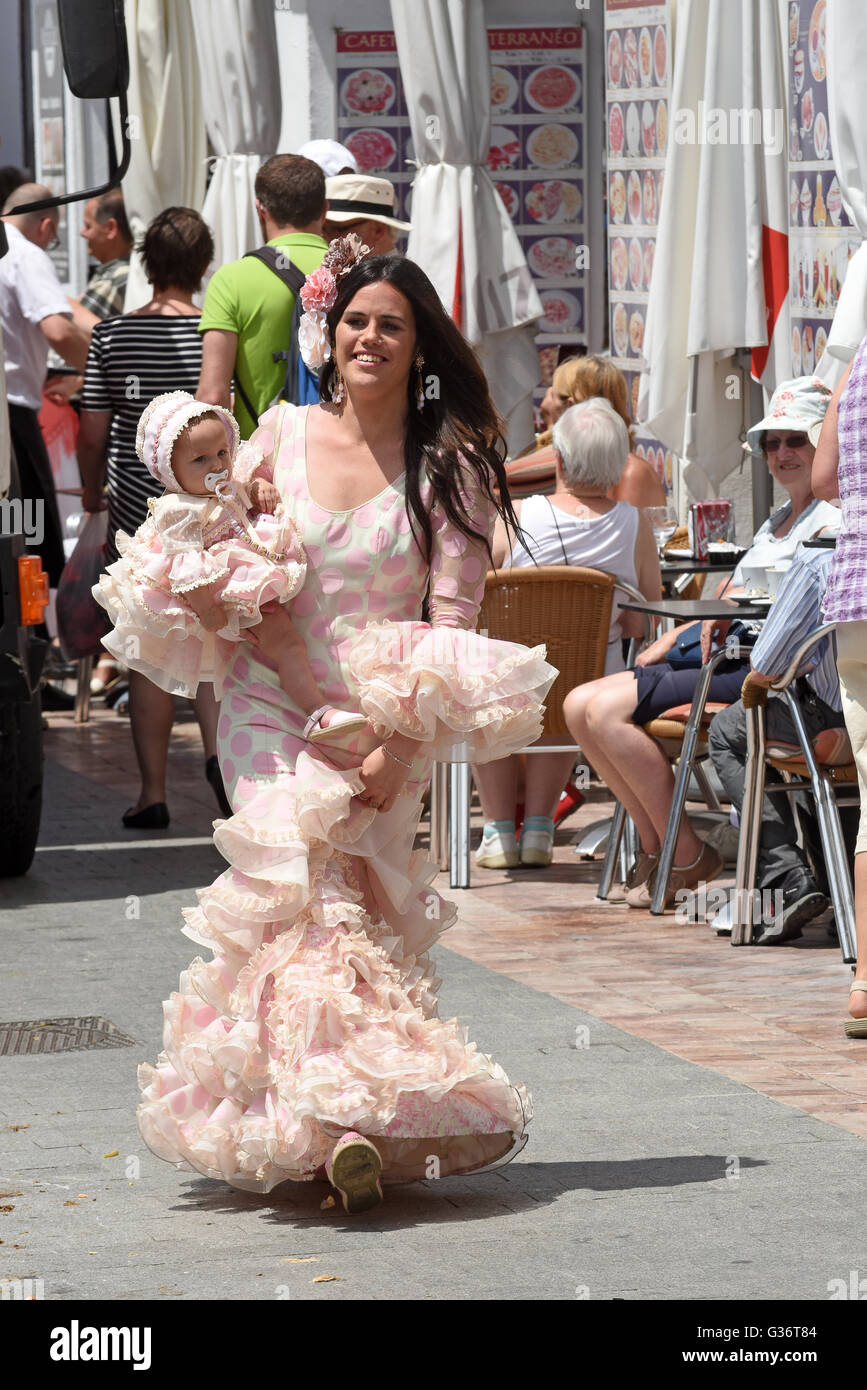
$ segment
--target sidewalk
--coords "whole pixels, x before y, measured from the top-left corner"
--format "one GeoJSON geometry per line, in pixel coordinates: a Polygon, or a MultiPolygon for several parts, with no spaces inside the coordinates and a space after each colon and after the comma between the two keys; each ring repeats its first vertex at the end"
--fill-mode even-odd
{"type": "Polygon", "coordinates": [[[173,747],[170,831],[137,836],[120,828],[119,815],[135,796],[128,724],[98,710],[92,725],[77,729],[66,715],[50,715],[46,806],[40,850],[29,876],[0,887],[0,920],[7,968],[0,984],[0,1020],[101,1015],[134,1040],[128,1048],[0,1057],[0,1278],[42,1278],[50,1298],[402,1299],[827,1298],[830,1279],[847,1279],[863,1253],[851,1214],[859,1209],[867,1102],[859,1046],[841,1034],[849,974],[821,927],[793,948],[735,950],[703,929],[592,904],[594,869],[576,862],[563,832],[555,867],[543,873],[474,873],[472,890],[455,894],[462,916],[435,953],[442,976],[441,1014],[460,1016],[475,1041],[532,1091],[536,1110],[525,1152],[501,1172],[390,1189],[384,1207],[350,1221],[339,1208],[320,1209],[328,1188],[312,1183],[260,1198],[173,1168],[149,1155],[135,1128],[135,1066],[160,1051],[161,1003],[197,950],[180,932],[181,909],[222,867],[208,836],[215,810],[193,724],[181,724],[173,747]]]}

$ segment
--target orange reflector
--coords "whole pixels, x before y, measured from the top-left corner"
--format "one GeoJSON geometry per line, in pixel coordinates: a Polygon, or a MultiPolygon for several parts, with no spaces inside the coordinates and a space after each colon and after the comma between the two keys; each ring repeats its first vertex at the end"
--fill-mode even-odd
{"type": "Polygon", "coordinates": [[[42,567],[41,558],[36,556],[22,556],[18,558],[21,625],[39,625],[43,620],[43,613],[49,602],[49,583],[48,576],[42,567]]]}

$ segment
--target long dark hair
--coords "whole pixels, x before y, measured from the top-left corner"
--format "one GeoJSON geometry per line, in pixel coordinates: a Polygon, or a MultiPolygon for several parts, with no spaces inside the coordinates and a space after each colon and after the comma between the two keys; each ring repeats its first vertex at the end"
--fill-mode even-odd
{"type": "MultiPolygon", "coordinates": [[[[381,282],[390,283],[411,303],[419,348],[424,358],[423,378],[435,377],[439,394],[432,399],[426,397],[423,411],[418,411],[415,399],[417,373],[410,371],[407,386],[407,426],[404,450],[406,469],[406,491],[410,524],[421,552],[429,561],[432,547],[432,526],[421,497],[420,480],[426,474],[431,483],[433,504],[439,503],[452,526],[468,537],[484,543],[493,566],[493,558],[487,536],[475,529],[460,491],[462,464],[471,469],[482,491],[509,526],[520,536],[520,528],[510,500],[504,463],[506,448],[501,422],[489,394],[486,378],[471,347],[444,311],[433,284],[417,264],[403,257],[380,255],[366,258],[339,280],[337,297],[326,321],[332,346],[336,327],[354,296],[366,286],[381,282]]],[[[336,364],[332,355],[320,374],[320,398],[327,403],[331,398],[331,386],[336,364]]]]}

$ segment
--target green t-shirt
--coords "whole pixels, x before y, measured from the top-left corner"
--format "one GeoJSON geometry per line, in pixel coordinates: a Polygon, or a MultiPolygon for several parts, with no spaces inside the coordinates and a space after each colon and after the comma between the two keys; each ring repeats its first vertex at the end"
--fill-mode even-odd
{"type": "MultiPolygon", "coordinates": [[[[285,361],[273,362],[272,353],[287,348],[295,296],[267,266],[256,258],[246,257],[223,265],[213,275],[207,287],[199,328],[200,332],[216,329],[234,332],[239,336],[235,372],[258,415],[264,412],[282,385],[285,375],[285,361]]],[[[267,245],[286,249],[289,258],[306,275],[318,267],[328,249],[328,243],[316,234],[290,233],[273,238],[267,245]]],[[[255,425],[244,405],[240,393],[236,391],[234,409],[242,438],[248,438],[255,425]]]]}

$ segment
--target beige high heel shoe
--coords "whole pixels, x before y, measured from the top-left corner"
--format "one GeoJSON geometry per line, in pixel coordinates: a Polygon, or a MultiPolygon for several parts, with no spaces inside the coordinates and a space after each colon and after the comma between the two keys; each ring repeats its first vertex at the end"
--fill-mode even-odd
{"type": "MultiPolygon", "coordinates": [[[[850,1037],[867,1038],[867,1017],[861,1018],[849,1018],[845,1020],[845,1034],[850,1037]]],[[[850,995],[855,991],[867,993],[867,981],[855,979],[850,988],[850,995]]]]}

